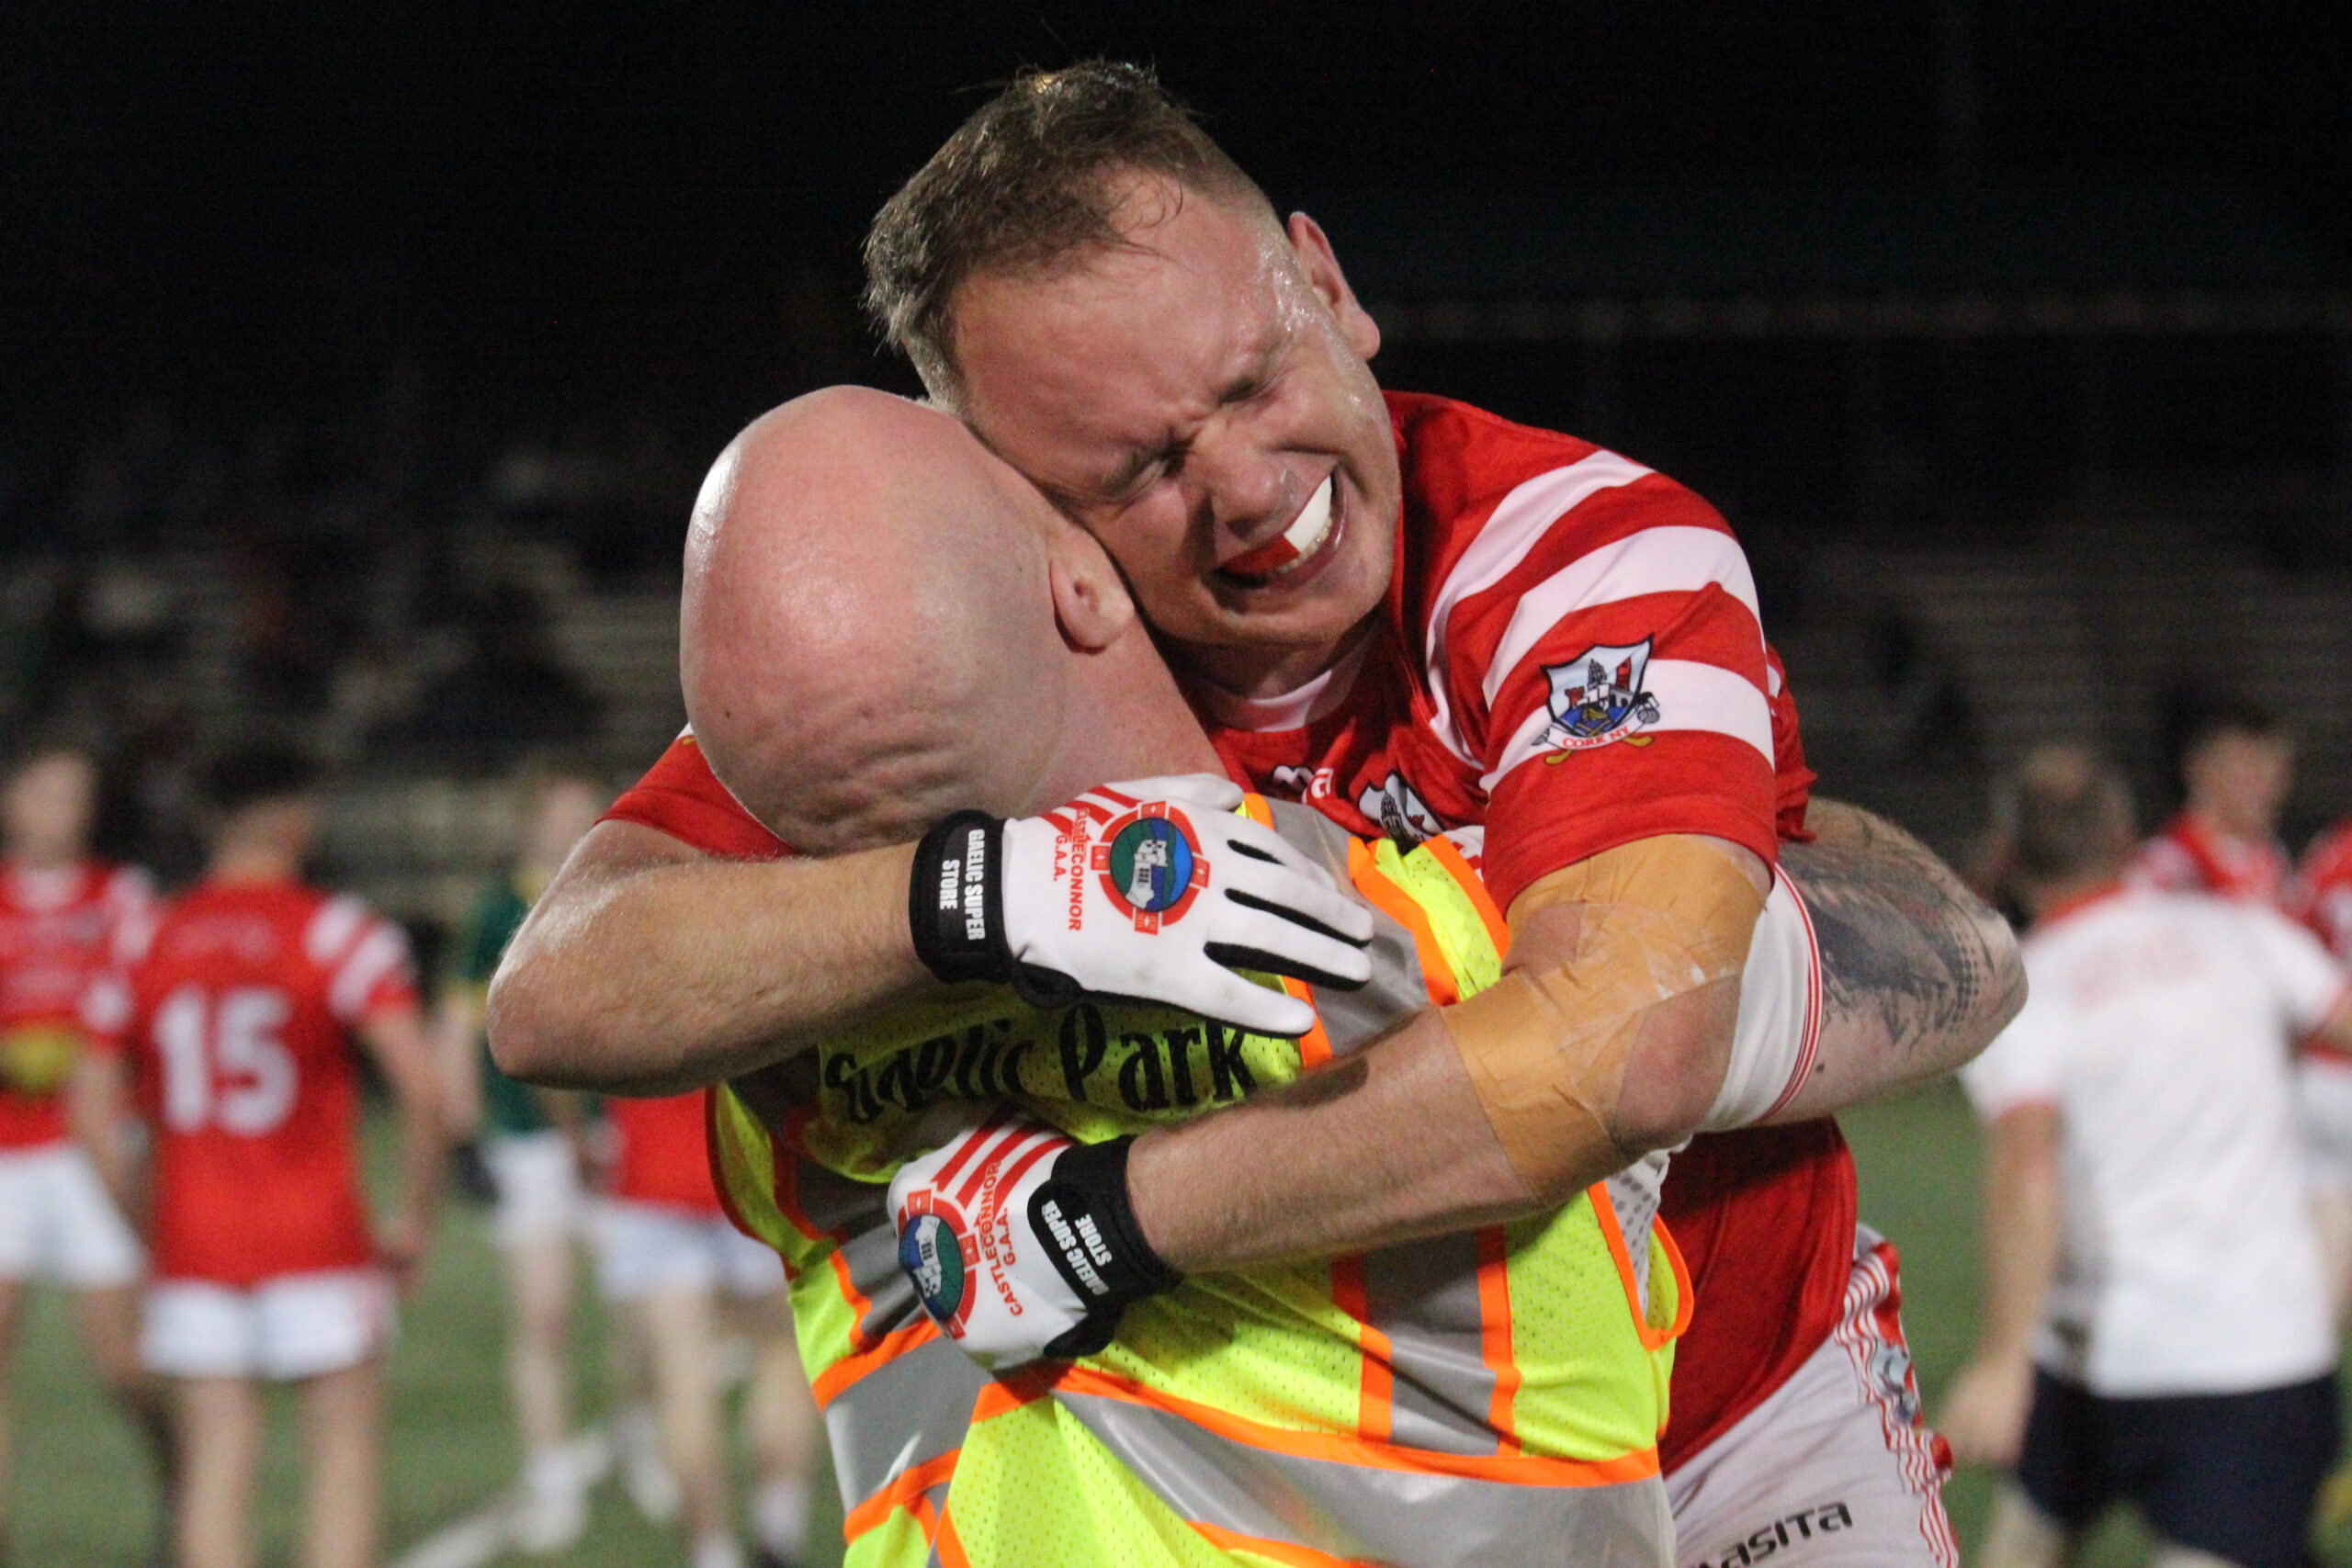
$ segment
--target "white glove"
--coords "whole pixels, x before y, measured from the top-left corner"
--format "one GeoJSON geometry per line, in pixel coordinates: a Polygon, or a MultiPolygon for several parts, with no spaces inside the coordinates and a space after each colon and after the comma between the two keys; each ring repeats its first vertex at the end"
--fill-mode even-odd
{"type": "Polygon", "coordinates": [[[1090,995],[1153,1000],[1258,1032],[1298,1037],[1315,1023],[1308,1004],[1240,976],[1240,968],[1351,989],[1369,979],[1372,914],[1271,829],[1232,813],[1242,792],[1224,778],[1191,774],[1101,786],[1043,816],[1004,821],[976,811],[959,813],[933,829],[919,844],[910,888],[910,918],[917,953],[941,980],[1011,982],[1033,1005],[1064,1006],[1090,995]]]}
{"type": "Polygon", "coordinates": [[[1109,1343],[1126,1303],[1173,1287],[1180,1280],[1144,1242],[1125,1197],[1126,1138],[1092,1145],[1079,1144],[1054,1129],[999,1110],[978,1127],[901,1168],[887,1200],[898,1234],[899,1259],[927,1311],[948,1337],[982,1367],[997,1371],[1046,1357],[1064,1359],[1094,1353],[1109,1343]]]}

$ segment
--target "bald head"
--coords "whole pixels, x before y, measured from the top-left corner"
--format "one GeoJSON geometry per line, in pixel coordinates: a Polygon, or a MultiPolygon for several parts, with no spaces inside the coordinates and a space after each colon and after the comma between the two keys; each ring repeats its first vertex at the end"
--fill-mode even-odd
{"type": "Polygon", "coordinates": [[[823,853],[909,839],[949,811],[972,805],[1011,815],[1036,809],[1107,777],[1134,775],[1126,753],[1138,749],[1182,770],[1200,766],[1207,750],[1102,552],[948,414],[866,389],[835,388],[799,398],[754,421],[726,450],[705,480],[689,533],[682,616],[682,672],[689,716],[715,771],[748,808],[795,847],[823,853]]]}

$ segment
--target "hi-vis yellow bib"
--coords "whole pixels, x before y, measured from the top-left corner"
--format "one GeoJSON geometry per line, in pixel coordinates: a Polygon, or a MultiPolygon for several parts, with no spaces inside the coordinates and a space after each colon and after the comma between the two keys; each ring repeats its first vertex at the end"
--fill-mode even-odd
{"type": "Polygon", "coordinates": [[[1148,1005],[1087,1004],[1044,1012],[991,986],[947,988],[824,1044],[806,1062],[743,1079],[713,1096],[713,1156],[736,1221],[785,1258],[803,1356],[825,1415],[845,1501],[850,1564],[1048,1565],[1408,1562],[1421,1568],[1576,1562],[1670,1565],[1670,1537],[1655,1449],[1666,1416],[1671,1346],[1691,1310],[1687,1277],[1655,1215],[1657,1168],[1629,1173],[1548,1216],[1330,1260],[1200,1277],[1130,1309],[1103,1354],[992,1380],[939,1336],[899,1268],[884,1189],[901,1160],[924,1146],[924,1115],[956,1101],[1006,1102],[1091,1142],[1204,1113],[1360,1049],[1417,1012],[1494,983],[1508,934],[1483,887],[1451,842],[1362,844],[1308,808],[1251,799],[1247,808],[1351,882],[1379,915],[1374,980],[1360,991],[1313,996],[1321,1022],[1303,1042],[1253,1035],[1148,1005]]]}

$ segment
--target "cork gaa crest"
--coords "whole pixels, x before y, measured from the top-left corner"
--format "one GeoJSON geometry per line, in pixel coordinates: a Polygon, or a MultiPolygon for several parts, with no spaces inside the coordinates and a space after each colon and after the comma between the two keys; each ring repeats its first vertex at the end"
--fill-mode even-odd
{"type": "Polygon", "coordinates": [[[1660,717],[1659,705],[1643,685],[1653,643],[1647,638],[1634,646],[1596,645],[1566,662],[1544,667],[1549,682],[1548,706],[1551,717],[1544,742],[1562,752],[1587,750],[1633,737],[1660,717]]]}

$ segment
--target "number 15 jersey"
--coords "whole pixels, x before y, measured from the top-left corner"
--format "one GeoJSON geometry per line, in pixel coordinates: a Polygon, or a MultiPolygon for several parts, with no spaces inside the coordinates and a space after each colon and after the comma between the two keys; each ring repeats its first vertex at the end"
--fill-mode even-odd
{"type": "Polygon", "coordinates": [[[350,1032],[369,1020],[419,1007],[409,945],[401,929],[357,901],[282,880],[201,883],[168,906],[145,949],[90,999],[88,1022],[104,1047],[124,1054],[139,1106],[154,1129],[154,1267],[157,1277],[247,1287],[277,1276],[366,1266],[375,1254],[357,1162],[357,1078],[350,1032]]]}

